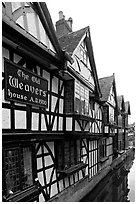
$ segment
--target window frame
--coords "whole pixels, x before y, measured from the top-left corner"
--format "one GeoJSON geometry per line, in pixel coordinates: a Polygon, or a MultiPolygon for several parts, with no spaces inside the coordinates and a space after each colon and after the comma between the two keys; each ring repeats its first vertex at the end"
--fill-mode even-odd
{"type": "Polygon", "coordinates": [[[86,48],[86,45],[84,41],[83,41],[80,46],[80,58],[83,63],[87,66],[88,66],[88,56],[86,48]]]}
{"type": "Polygon", "coordinates": [[[88,115],[89,113],[89,89],[79,81],[77,80],[75,80],[75,85],[74,96],[75,100],[74,111],[77,113],[84,115],[88,115]]]}
{"type": "Polygon", "coordinates": [[[77,140],[75,139],[76,140],[71,140],[59,141],[55,142],[55,154],[57,170],[63,170],[71,168],[71,167],[76,165],[80,163],[81,161],[81,155],[80,157],[81,152],[80,150],[81,144],[80,140],[77,140]],[[68,145],[68,151],[66,155],[66,152],[66,145],[68,145]],[[59,157],[59,152],[61,152],[61,153],[59,157]],[[73,150],[73,155],[72,152],[72,148],[73,150]],[[78,142],[78,141],[79,141],[79,145],[78,142]],[[73,141],[73,145],[72,143],[73,141]]]}
{"type": "Polygon", "coordinates": [[[101,140],[99,150],[100,159],[107,157],[107,149],[106,138],[105,138],[101,140]]]}
{"type": "MultiPolygon", "coordinates": [[[[3,181],[3,193],[7,198],[10,194],[10,190],[12,194],[12,190],[8,189],[8,187],[6,183],[6,164],[5,165],[6,157],[6,152],[11,151],[17,150],[18,155],[17,166],[18,164],[17,168],[19,168],[19,189],[17,189],[14,193],[13,191],[13,195],[20,192],[25,190],[29,188],[34,185],[36,176],[36,163],[34,155],[34,150],[35,152],[34,145],[32,144],[20,144],[17,146],[18,145],[14,145],[11,147],[3,147],[3,172],[2,174],[4,178],[3,181]],[[29,148],[30,155],[29,159],[31,160],[30,165],[31,180],[31,184],[27,186],[22,186],[26,184],[25,183],[23,180],[22,174],[25,179],[25,172],[23,175],[22,171],[22,170],[26,170],[22,168],[22,162],[26,161],[24,160],[26,159],[22,156],[24,155],[20,153],[24,151],[22,150],[26,148],[29,148]]],[[[13,185],[15,189],[17,187],[13,185]]],[[[9,169],[7,171],[8,172],[11,170],[9,169]]],[[[14,151],[12,154],[14,155],[14,151]]],[[[14,157],[13,160],[14,162],[14,157]]]]}
{"type": "Polygon", "coordinates": [[[109,122],[109,105],[108,107],[107,105],[103,107],[103,116],[104,124],[108,124],[109,122]]]}

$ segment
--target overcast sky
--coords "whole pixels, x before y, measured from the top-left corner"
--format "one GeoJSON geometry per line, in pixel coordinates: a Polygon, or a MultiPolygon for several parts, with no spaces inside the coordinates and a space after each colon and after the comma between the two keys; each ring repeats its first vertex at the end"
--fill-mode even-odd
{"type": "Polygon", "coordinates": [[[131,114],[130,122],[135,121],[135,102],[137,90],[136,91],[137,87],[135,87],[135,80],[137,80],[136,73],[135,71],[137,67],[137,1],[135,0],[76,0],[46,0],[47,5],[51,15],[54,26],[59,17],[58,12],[63,11],[66,20],[71,16],[73,20],[73,32],[89,25],[91,34],[91,39],[93,47],[94,55],[98,77],[102,77],[109,76],[115,73],[116,85],[117,91],[117,95],[124,95],[125,101],[130,100],[131,114]]]}

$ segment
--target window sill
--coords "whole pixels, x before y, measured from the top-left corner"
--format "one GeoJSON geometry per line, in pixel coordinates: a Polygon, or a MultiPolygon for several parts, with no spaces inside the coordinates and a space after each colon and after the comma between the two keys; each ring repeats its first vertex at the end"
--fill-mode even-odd
{"type": "Polygon", "coordinates": [[[79,170],[80,170],[86,167],[87,165],[88,164],[80,163],[76,165],[74,165],[71,167],[67,169],[62,170],[58,170],[58,173],[65,175],[70,175],[78,171],[79,170]]]}
{"type": "Polygon", "coordinates": [[[31,186],[26,189],[21,191],[17,193],[14,193],[7,198],[7,200],[5,197],[5,201],[10,202],[24,202],[29,201],[27,202],[32,201],[34,201],[38,199],[39,195],[41,192],[41,188],[36,184],[35,184],[31,186]]]}
{"type": "Polygon", "coordinates": [[[110,158],[107,156],[105,157],[104,157],[100,159],[100,163],[102,163],[108,160],[110,158]]]}

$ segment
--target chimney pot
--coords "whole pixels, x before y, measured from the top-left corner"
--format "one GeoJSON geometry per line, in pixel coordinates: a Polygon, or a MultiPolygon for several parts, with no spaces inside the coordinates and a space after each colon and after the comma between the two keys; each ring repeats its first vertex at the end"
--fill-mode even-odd
{"type": "Polygon", "coordinates": [[[62,11],[59,11],[59,20],[63,19],[64,16],[62,11]]]}
{"type": "Polygon", "coordinates": [[[73,20],[70,16],[67,22],[69,26],[71,29],[72,31],[72,26],[73,20]]]}

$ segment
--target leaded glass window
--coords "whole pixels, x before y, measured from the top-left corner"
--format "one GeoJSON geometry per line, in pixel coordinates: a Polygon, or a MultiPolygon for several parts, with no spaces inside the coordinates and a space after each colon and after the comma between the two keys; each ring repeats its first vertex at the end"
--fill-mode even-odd
{"type": "Polygon", "coordinates": [[[23,147],[11,148],[5,149],[4,153],[5,153],[4,159],[5,175],[6,191],[6,195],[10,194],[11,193],[15,193],[21,190],[23,190],[33,184],[33,180],[32,165],[32,149],[29,145],[29,147],[23,147]]]}

